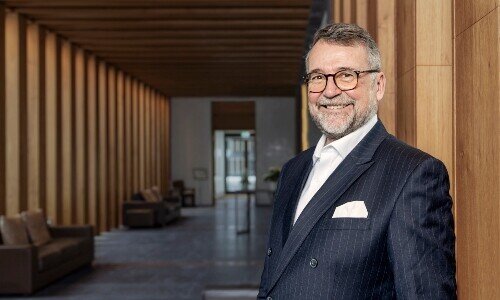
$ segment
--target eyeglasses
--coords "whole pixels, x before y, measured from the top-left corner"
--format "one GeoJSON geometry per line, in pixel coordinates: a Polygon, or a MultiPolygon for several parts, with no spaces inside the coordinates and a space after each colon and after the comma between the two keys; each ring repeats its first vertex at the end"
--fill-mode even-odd
{"type": "Polygon", "coordinates": [[[356,88],[358,82],[359,74],[364,73],[368,73],[381,72],[378,70],[367,70],[363,71],[347,70],[341,70],[333,74],[325,74],[317,72],[312,72],[307,74],[304,78],[305,82],[308,86],[309,92],[319,93],[324,91],[327,85],[328,77],[333,77],[334,84],[342,91],[347,91],[356,88]]]}

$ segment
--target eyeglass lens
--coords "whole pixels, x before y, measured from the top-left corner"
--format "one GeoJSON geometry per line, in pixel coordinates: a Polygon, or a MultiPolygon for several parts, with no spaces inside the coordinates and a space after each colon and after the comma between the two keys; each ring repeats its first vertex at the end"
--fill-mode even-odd
{"type": "MultiPolygon", "coordinates": [[[[352,71],[348,70],[343,70],[345,71],[340,71],[334,74],[333,75],[334,82],[340,90],[350,90],[355,88],[357,84],[358,77],[356,73],[352,71]]],[[[310,92],[322,92],[326,87],[329,76],[319,73],[310,73],[308,83],[308,88],[310,92]]]]}

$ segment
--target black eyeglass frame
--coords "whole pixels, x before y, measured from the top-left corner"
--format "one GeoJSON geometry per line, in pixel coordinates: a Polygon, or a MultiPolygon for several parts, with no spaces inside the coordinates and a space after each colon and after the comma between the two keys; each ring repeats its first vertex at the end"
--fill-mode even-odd
{"type": "Polygon", "coordinates": [[[326,74],[319,72],[313,72],[306,74],[303,78],[305,83],[309,85],[309,78],[311,74],[319,74],[325,76],[326,79],[324,88],[320,91],[314,93],[319,93],[323,92],[326,88],[328,83],[328,78],[332,76],[334,83],[339,90],[343,91],[347,91],[355,89],[357,87],[359,80],[359,75],[362,73],[376,73],[381,71],[377,69],[366,70],[360,71],[354,70],[344,69],[332,74],[326,74]],[[348,71],[352,72],[356,74],[356,84],[353,88],[347,89],[343,89],[338,86],[335,76],[339,73],[341,72],[345,72],[348,71]]]}

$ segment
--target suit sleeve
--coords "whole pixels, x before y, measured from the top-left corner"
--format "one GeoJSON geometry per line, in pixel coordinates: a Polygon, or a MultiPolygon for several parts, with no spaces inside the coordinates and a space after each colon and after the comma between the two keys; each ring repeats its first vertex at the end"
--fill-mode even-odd
{"type": "Polygon", "coordinates": [[[455,262],[455,246],[454,225],[452,211],[452,200],[449,194],[449,178],[445,167],[442,162],[433,158],[429,158],[416,167],[407,180],[396,202],[392,213],[388,231],[388,252],[391,263],[397,295],[397,299],[456,299],[455,262]]]}
{"type": "MultiPolygon", "coordinates": [[[[272,237],[273,239],[273,228],[272,228],[276,214],[283,213],[279,207],[278,208],[279,203],[277,203],[276,198],[279,193],[285,172],[285,168],[287,167],[288,163],[283,166],[283,167],[280,173],[274,197],[273,211],[272,216],[270,223],[270,227],[268,240],[266,250],[270,248],[271,242],[272,237]]],[[[269,256],[265,255],[264,266],[262,274],[257,299],[265,299],[267,292],[267,285],[269,285],[271,280],[271,271],[269,265],[269,256]]]]}

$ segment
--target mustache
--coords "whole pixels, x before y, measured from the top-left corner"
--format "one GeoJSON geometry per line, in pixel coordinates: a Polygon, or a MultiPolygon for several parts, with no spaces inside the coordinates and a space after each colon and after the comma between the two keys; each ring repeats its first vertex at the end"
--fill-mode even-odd
{"type": "Polygon", "coordinates": [[[317,105],[319,106],[338,105],[348,105],[352,104],[353,105],[355,104],[355,100],[348,98],[342,98],[344,99],[338,98],[340,99],[320,99],[317,101],[317,105]]]}

